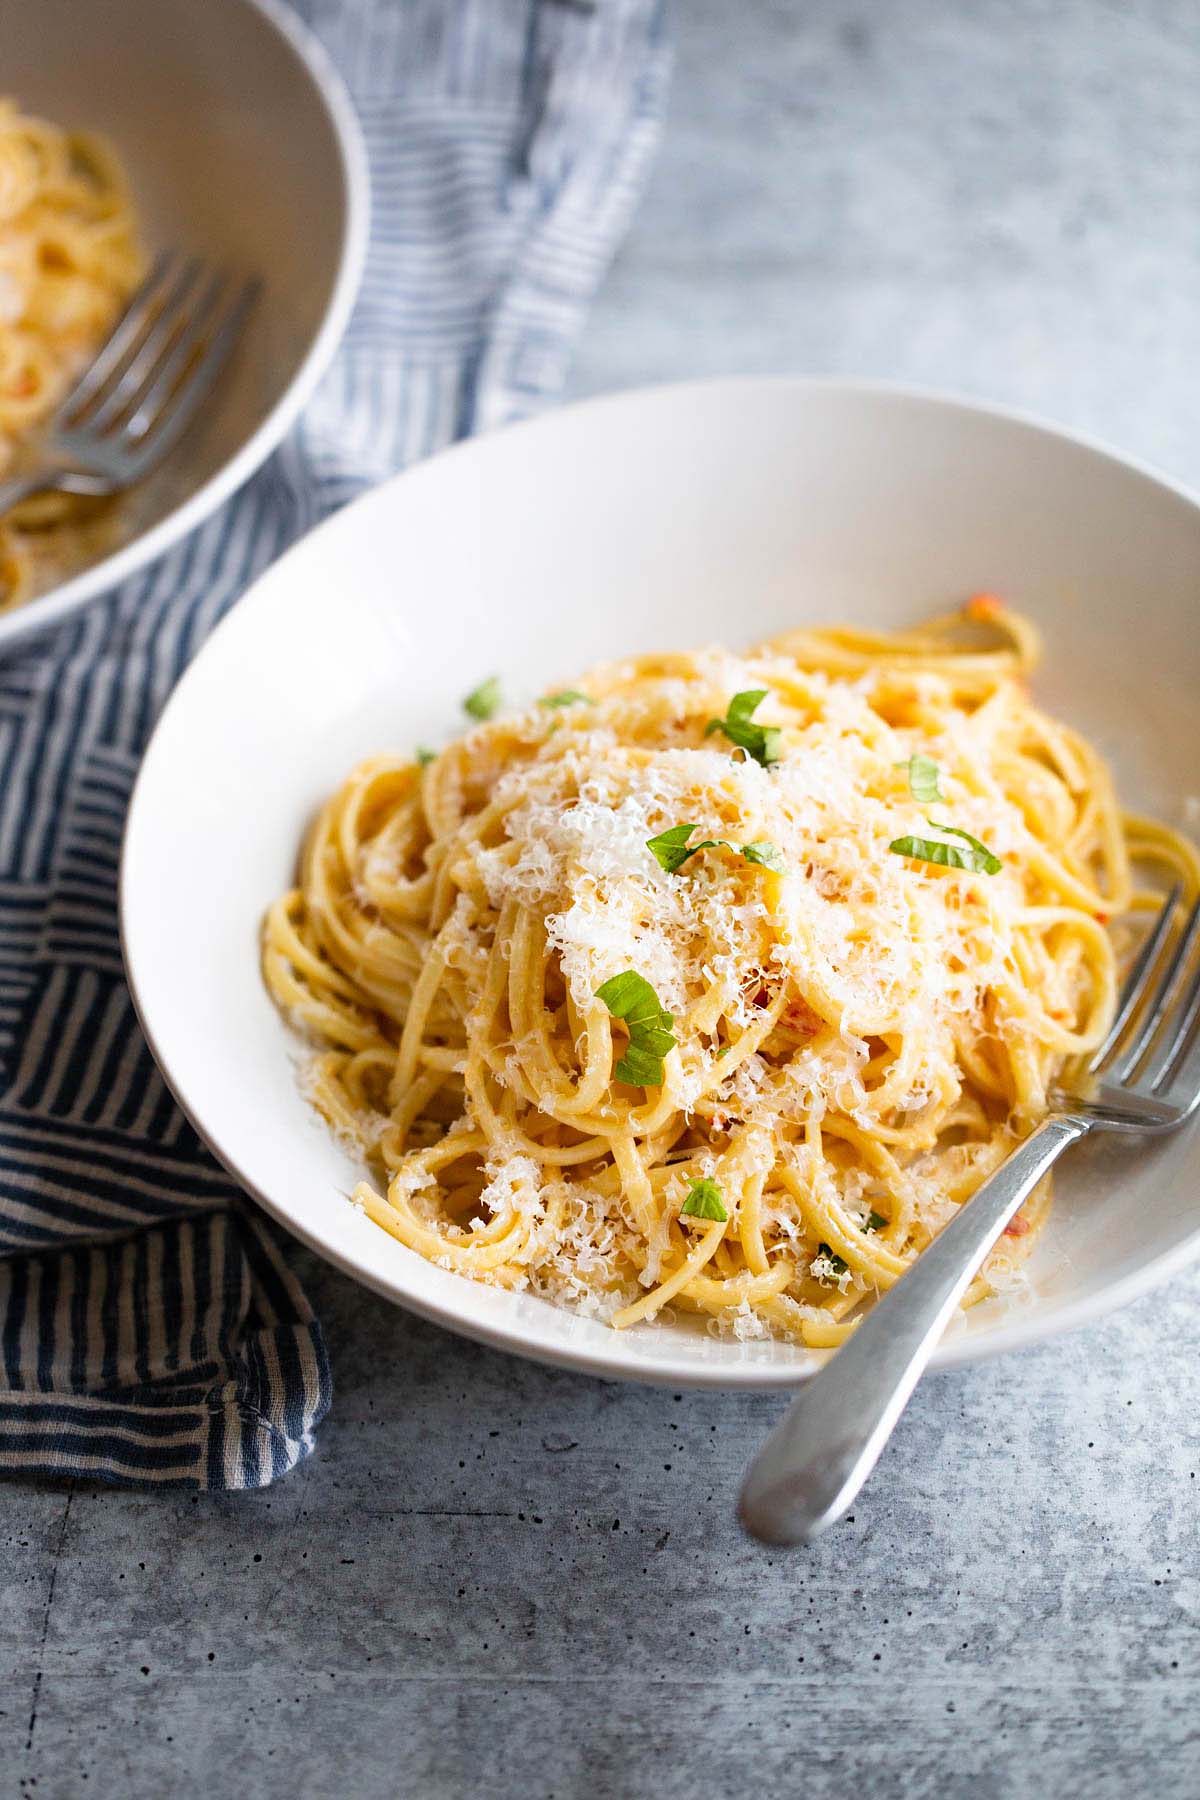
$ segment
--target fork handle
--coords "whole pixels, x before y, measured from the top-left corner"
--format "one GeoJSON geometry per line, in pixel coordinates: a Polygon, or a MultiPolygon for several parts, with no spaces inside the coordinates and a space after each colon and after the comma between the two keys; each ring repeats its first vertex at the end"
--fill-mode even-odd
{"type": "Polygon", "coordinates": [[[749,1467],[740,1496],[739,1515],[748,1532],[765,1542],[786,1546],[810,1540],[842,1516],[872,1470],[960,1300],[991,1245],[1065,1148],[1087,1133],[1086,1120],[1054,1114],[1044,1121],[941,1231],[901,1280],[882,1296],[823,1370],[808,1382],[749,1467]]]}

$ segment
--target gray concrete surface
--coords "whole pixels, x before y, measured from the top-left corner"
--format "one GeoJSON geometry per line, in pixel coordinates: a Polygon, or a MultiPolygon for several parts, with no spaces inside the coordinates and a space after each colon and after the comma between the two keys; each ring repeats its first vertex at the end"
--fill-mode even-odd
{"type": "MultiPolygon", "coordinates": [[[[618,1797],[781,1795],[1026,1800],[1026,1796],[1189,1797],[1200,1791],[1197,1367],[1200,1277],[1185,1278],[1102,1326],[1034,1352],[927,1382],[854,1516],[808,1553],[772,1556],[739,1537],[730,1509],[742,1461],[776,1415],[779,1401],[619,1388],[522,1364],[444,1336],[309,1262],[310,1287],[328,1326],[339,1391],[316,1457],[279,1488],[245,1498],[175,1498],[0,1485],[0,1792],[74,1796],[618,1797]]],[[[598,307],[573,380],[576,391],[708,371],[791,369],[888,374],[1014,401],[1090,430],[1200,482],[1200,9],[1186,0],[979,0],[836,4],[828,0],[680,0],[674,112],[651,194],[598,307]]]]}

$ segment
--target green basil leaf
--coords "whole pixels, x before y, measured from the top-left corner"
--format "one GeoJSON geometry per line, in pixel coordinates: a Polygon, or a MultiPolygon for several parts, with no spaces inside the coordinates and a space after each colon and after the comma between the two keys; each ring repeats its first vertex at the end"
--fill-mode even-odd
{"type": "Polygon", "coordinates": [[[646,846],[654,855],[666,873],[675,873],[693,856],[706,849],[726,847],[719,840],[705,840],[688,848],[688,840],[698,826],[694,824],[681,824],[669,828],[646,842],[646,846]]]}
{"type": "Polygon", "coordinates": [[[477,721],[487,721],[498,711],[502,703],[501,685],[498,677],[492,676],[463,699],[462,705],[465,712],[477,721]]]}
{"type": "Polygon", "coordinates": [[[668,873],[675,873],[700,846],[688,849],[688,841],[698,826],[693,823],[684,823],[668,828],[646,842],[646,847],[652,852],[662,869],[668,873]]]}
{"type": "Polygon", "coordinates": [[[910,757],[907,767],[910,794],[922,805],[937,803],[945,804],[945,796],[941,793],[939,785],[939,768],[937,762],[925,755],[915,754],[910,757]]]}
{"type": "Polygon", "coordinates": [[[968,849],[960,850],[955,846],[941,841],[912,836],[906,836],[893,841],[889,846],[890,850],[901,855],[940,866],[972,872],[996,875],[1004,865],[981,842],[964,832],[929,821],[936,830],[944,831],[967,842],[968,849]]]}
{"type": "Polygon", "coordinates": [[[663,1078],[663,1062],[661,1054],[656,1054],[648,1047],[637,1041],[631,1036],[624,1053],[617,1062],[615,1072],[617,1079],[635,1086],[661,1086],[663,1078]]]}
{"type": "Polygon", "coordinates": [[[743,844],[740,852],[746,861],[766,867],[775,872],[784,873],[786,869],[782,854],[774,844],[766,840],[743,844]]]}
{"type": "Polygon", "coordinates": [[[680,1215],[721,1222],[726,1221],[729,1216],[719,1186],[709,1178],[694,1180],[680,1210],[680,1215]]]}
{"type": "Polygon", "coordinates": [[[538,704],[544,708],[551,709],[561,708],[579,704],[595,704],[590,696],[578,690],[566,689],[539,699],[538,704]]]}
{"type": "Polygon", "coordinates": [[[673,1016],[663,1009],[651,984],[635,971],[629,970],[608,979],[595,991],[612,1016],[623,1021],[629,1032],[629,1041],[615,1071],[617,1078],[640,1086],[661,1086],[663,1078],[663,1058],[678,1042],[672,1033],[673,1016]]]}
{"type": "Polygon", "coordinates": [[[997,857],[979,840],[967,832],[947,824],[934,827],[967,843],[975,859],[972,865],[977,871],[992,875],[999,873],[1003,866],[1001,859],[997,857]]]}
{"type": "Polygon", "coordinates": [[[753,714],[770,690],[744,690],[734,695],[729,702],[725,719],[711,719],[705,727],[705,737],[718,731],[722,732],[735,746],[742,749],[764,768],[779,760],[781,729],[777,727],[765,727],[753,722],[753,714]]]}

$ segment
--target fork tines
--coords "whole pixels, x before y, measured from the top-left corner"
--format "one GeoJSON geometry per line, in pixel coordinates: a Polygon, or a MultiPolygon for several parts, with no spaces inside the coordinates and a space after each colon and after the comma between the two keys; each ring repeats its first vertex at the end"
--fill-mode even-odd
{"type": "Polygon", "coordinates": [[[202,261],[167,251],[159,255],[100,351],[60,406],[51,425],[57,449],[86,462],[101,458],[114,463],[121,480],[131,480],[162,454],[191,417],[229,353],[258,290],[258,282],[206,269],[202,261]]]}
{"type": "Polygon", "coordinates": [[[1091,1064],[1101,1075],[1106,1088],[1120,1087],[1134,1100],[1144,1100],[1158,1125],[1169,1122],[1160,1115],[1164,1102],[1175,1123],[1200,1102],[1200,1043],[1196,1043],[1200,1009],[1200,899],[1182,913],[1183,883],[1175,883],[1139,951],[1123,989],[1112,1030],[1091,1064]]]}

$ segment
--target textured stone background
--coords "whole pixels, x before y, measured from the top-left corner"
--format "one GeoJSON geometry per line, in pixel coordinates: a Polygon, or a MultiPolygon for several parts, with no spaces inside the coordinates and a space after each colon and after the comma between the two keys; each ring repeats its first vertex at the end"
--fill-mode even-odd
{"type": "MultiPolygon", "coordinates": [[[[56,1796],[503,1797],[769,1795],[1026,1800],[1026,1796],[1191,1797],[1200,1792],[1196,1380],[1200,1278],[1184,1279],[1097,1329],[999,1364],[941,1376],[924,1385],[853,1518],[808,1552],[770,1556],[738,1535],[730,1507],[744,1460],[778,1413],[779,1400],[625,1389],[531,1367],[441,1335],[313,1263],[308,1271],[335,1357],[338,1396],[315,1459],[278,1489],[239,1499],[164,1499],[92,1490],[0,1486],[0,1791],[56,1796]]],[[[576,391],[709,371],[802,370],[893,375],[1025,404],[1200,480],[1200,10],[1188,0],[859,0],[678,0],[679,65],[670,128],[649,199],[596,312],[575,376],[576,391]]]]}

